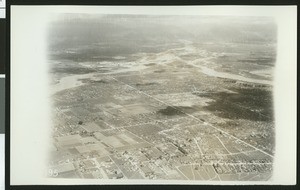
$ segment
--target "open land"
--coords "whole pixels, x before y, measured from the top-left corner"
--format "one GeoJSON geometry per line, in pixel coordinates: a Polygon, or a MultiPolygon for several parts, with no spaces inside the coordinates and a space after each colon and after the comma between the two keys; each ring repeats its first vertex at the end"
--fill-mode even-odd
{"type": "Polygon", "coordinates": [[[117,50],[111,52],[106,49],[106,53],[96,53],[106,45],[94,43],[88,46],[73,46],[62,51],[52,53],[51,65],[51,97],[53,101],[53,123],[52,144],[54,145],[49,158],[50,177],[69,178],[126,179],[216,180],[221,181],[254,181],[269,180],[272,176],[273,161],[275,146],[272,87],[272,71],[274,67],[276,44],[272,43],[202,42],[195,42],[187,40],[178,40],[171,42],[157,43],[127,52],[117,50]]]}

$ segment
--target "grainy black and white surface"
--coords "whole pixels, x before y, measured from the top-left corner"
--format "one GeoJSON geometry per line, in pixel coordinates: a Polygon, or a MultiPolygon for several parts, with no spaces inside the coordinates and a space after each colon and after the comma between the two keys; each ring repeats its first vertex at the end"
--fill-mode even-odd
{"type": "Polygon", "coordinates": [[[200,180],[236,181],[265,181],[271,179],[275,146],[275,135],[273,111],[273,72],[276,60],[276,22],[270,17],[173,16],[117,15],[63,14],[50,24],[48,36],[48,55],[50,67],[53,129],[52,137],[53,145],[49,162],[49,177],[64,178],[135,179],[200,180]]]}

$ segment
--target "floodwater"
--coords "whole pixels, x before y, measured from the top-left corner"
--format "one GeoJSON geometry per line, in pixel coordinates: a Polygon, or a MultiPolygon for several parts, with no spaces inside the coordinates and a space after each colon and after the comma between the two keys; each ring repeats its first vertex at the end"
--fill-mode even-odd
{"type": "Polygon", "coordinates": [[[90,74],[85,74],[75,75],[67,76],[60,79],[59,83],[55,84],[57,85],[52,86],[52,94],[54,94],[58,92],[63,90],[72,88],[80,86],[84,84],[78,79],[84,79],[93,77],[94,73],[88,73],[90,74]]]}
{"type": "MultiPolygon", "coordinates": [[[[189,65],[199,68],[199,72],[201,72],[206,75],[210,76],[223,78],[235,80],[261,84],[268,85],[273,85],[272,81],[249,78],[240,75],[224,72],[215,71],[215,70],[202,65],[196,63],[203,63],[207,62],[210,57],[206,55],[204,58],[200,58],[192,61],[183,60],[173,53],[167,52],[156,54],[155,59],[149,59],[147,54],[136,55],[140,58],[135,62],[121,62],[120,65],[121,67],[116,66],[113,62],[104,62],[99,65],[109,65],[111,64],[115,66],[107,70],[107,72],[101,74],[107,75],[108,74],[115,74],[129,72],[136,72],[141,71],[147,68],[145,65],[154,62],[158,64],[165,64],[176,60],[180,60],[184,61],[189,65]]],[[[67,76],[60,79],[60,82],[52,87],[52,93],[54,94],[62,90],[68,89],[80,86],[84,84],[79,79],[86,79],[94,77],[98,73],[90,73],[88,74],[84,74],[67,76]]],[[[199,54],[203,54],[203,51],[199,52],[192,46],[184,46],[184,52],[188,53],[195,52],[195,51],[199,54]]],[[[93,63],[84,63],[83,65],[90,67],[94,67],[93,63]]]]}
{"type": "Polygon", "coordinates": [[[234,74],[222,72],[218,72],[213,69],[208,68],[203,66],[201,66],[201,72],[207,75],[217,77],[230,79],[243,81],[248,82],[262,84],[271,85],[273,84],[272,81],[265,80],[261,80],[250,78],[249,78],[242,76],[234,74]]]}

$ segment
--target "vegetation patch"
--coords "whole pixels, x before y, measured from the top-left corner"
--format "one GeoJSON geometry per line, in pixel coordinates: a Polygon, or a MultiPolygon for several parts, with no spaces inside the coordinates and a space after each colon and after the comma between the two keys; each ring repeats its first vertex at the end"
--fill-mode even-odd
{"type": "Polygon", "coordinates": [[[204,94],[197,94],[202,97],[202,96],[209,97],[216,101],[211,101],[208,106],[203,107],[212,112],[216,115],[220,117],[232,119],[244,119],[256,121],[273,121],[274,118],[273,113],[273,101],[272,92],[268,90],[264,89],[256,88],[243,88],[239,89],[230,89],[238,93],[218,92],[219,93],[204,94]]]}
{"type": "Polygon", "coordinates": [[[196,106],[167,106],[166,108],[162,109],[159,110],[158,113],[169,116],[180,115],[182,115],[186,113],[190,113],[189,114],[199,110],[200,109],[196,106]]]}

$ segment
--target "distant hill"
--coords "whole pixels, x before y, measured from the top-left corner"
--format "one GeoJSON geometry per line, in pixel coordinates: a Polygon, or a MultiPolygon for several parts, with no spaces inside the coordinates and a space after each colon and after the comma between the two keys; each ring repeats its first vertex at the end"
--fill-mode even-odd
{"type": "Polygon", "coordinates": [[[72,14],[62,14],[57,20],[52,22],[49,31],[49,49],[58,51],[63,49],[76,48],[83,46],[87,46],[96,45],[92,49],[109,55],[117,52],[122,53],[132,53],[141,50],[142,47],[148,45],[157,45],[171,43],[180,40],[187,40],[200,43],[209,42],[259,43],[276,43],[276,24],[273,19],[265,17],[231,17],[209,16],[158,16],[136,15],[106,15],[72,14]]]}

